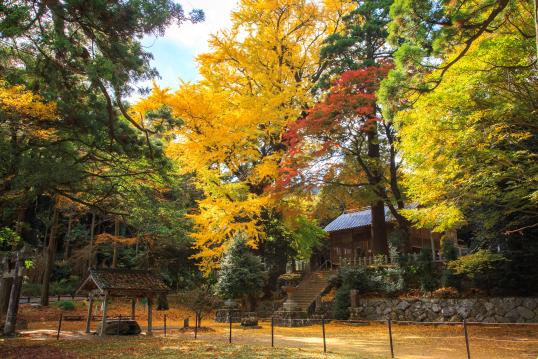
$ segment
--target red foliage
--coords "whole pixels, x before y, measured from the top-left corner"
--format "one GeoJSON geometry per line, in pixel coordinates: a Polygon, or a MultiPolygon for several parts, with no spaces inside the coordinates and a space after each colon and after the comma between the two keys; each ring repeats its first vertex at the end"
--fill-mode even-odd
{"type": "Polygon", "coordinates": [[[287,158],[280,170],[281,174],[276,187],[287,187],[294,177],[298,175],[300,169],[308,165],[309,161],[317,157],[328,155],[348,145],[350,133],[367,132],[372,123],[380,120],[376,104],[377,99],[376,93],[382,80],[393,66],[389,63],[382,63],[376,65],[345,72],[336,80],[325,98],[308,111],[306,117],[301,118],[290,124],[283,137],[288,147],[287,158]],[[311,146],[304,146],[309,142],[317,143],[314,151],[311,146]]]}

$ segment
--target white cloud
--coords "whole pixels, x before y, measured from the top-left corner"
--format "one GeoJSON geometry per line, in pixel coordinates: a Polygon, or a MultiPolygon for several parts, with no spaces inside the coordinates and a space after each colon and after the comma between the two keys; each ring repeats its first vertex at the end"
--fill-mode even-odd
{"type": "Polygon", "coordinates": [[[185,48],[191,49],[194,54],[197,55],[208,51],[208,41],[211,34],[215,34],[220,30],[231,27],[231,21],[230,16],[232,11],[238,6],[238,0],[179,0],[183,6],[186,13],[195,8],[202,9],[205,14],[205,21],[197,24],[185,23],[180,26],[174,25],[168,28],[164,36],[164,39],[177,44],[185,48]]]}
{"type": "MultiPolygon", "coordinates": [[[[154,59],[150,62],[159,72],[162,78],[155,81],[160,85],[173,88],[177,88],[180,79],[191,81],[196,81],[199,77],[195,58],[199,55],[209,51],[208,41],[211,34],[215,34],[219,31],[231,27],[231,12],[238,7],[238,0],[179,0],[187,14],[193,9],[202,9],[205,14],[205,21],[197,24],[186,22],[179,26],[175,24],[169,27],[163,37],[145,37],[142,42],[146,51],[152,52],[154,59]]],[[[127,99],[134,102],[142,96],[134,91],[127,99]]],[[[138,82],[138,87],[151,87],[151,81],[138,82]]]]}

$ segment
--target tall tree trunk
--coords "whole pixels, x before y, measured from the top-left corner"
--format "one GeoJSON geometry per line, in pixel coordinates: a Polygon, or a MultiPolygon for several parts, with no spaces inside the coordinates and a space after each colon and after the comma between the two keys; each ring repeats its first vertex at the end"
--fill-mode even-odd
{"type": "Polygon", "coordinates": [[[13,277],[7,277],[7,272],[5,273],[1,273],[0,282],[0,321],[6,315],[8,308],[10,295],[13,282],[13,277]]]}
{"type": "Polygon", "coordinates": [[[58,210],[55,206],[53,213],[53,217],[48,246],[45,257],[45,264],[43,274],[43,278],[41,292],[41,298],[40,302],[42,306],[48,306],[49,302],[48,299],[49,295],[50,279],[53,267],[57,245],[58,218],[59,216],[58,210]]]}
{"type": "Polygon", "coordinates": [[[371,238],[372,238],[371,249],[374,254],[388,254],[388,245],[384,203],[383,198],[385,191],[383,183],[383,177],[380,162],[380,148],[378,134],[377,123],[373,123],[370,128],[367,135],[368,145],[368,156],[371,163],[371,172],[369,178],[369,182],[378,198],[371,203],[371,212],[372,222],[371,229],[372,233],[371,238]]]}
{"type": "Polygon", "coordinates": [[[72,226],[72,222],[73,220],[72,215],[69,215],[68,222],[67,232],[66,233],[64,243],[64,260],[67,260],[69,256],[70,246],[70,240],[72,226]]]}
{"type": "Polygon", "coordinates": [[[534,8],[534,29],[535,33],[534,36],[534,40],[536,44],[536,67],[538,67],[538,0],[534,0],[533,2],[534,8]]]}
{"type": "Polygon", "coordinates": [[[94,234],[96,215],[94,210],[93,209],[91,213],[92,215],[91,219],[90,232],[90,241],[89,245],[88,262],[88,269],[91,269],[93,264],[93,250],[94,234]]]}
{"type": "MultiPolygon", "coordinates": [[[[118,254],[117,247],[117,243],[115,240],[113,243],[113,253],[112,264],[112,268],[116,268],[117,264],[117,258],[118,254]]],[[[119,217],[117,215],[115,218],[114,234],[115,238],[118,238],[119,237],[120,225],[119,217]]]]}
{"type": "Polygon", "coordinates": [[[22,258],[20,257],[22,250],[17,252],[16,257],[13,280],[13,284],[11,287],[9,302],[4,329],[4,336],[10,336],[14,335],[16,327],[17,315],[19,303],[20,292],[22,284],[22,277],[19,272],[22,270],[21,265],[22,258]]]}
{"type": "MultiPolygon", "coordinates": [[[[0,319],[7,315],[8,307],[10,299],[12,287],[13,283],[14,283],[13,278],[8,276],[10,267],[8,259],[5,259],[5,262],[0,264],[0,319]]],[[[17,209],[17,221],[15,225],[15,231],[18,235],[22,235],[22,230],[25,219],[26,211],[26,206],[22,206],[17,209]]]]}

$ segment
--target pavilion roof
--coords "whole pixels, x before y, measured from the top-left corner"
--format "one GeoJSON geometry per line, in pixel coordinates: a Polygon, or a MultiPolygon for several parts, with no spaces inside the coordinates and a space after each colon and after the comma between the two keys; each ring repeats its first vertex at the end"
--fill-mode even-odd
{"type": "Polygon", "coordinates": [[[87,291],[108,292],[112,295],[119,296],[143,296],[155,294],[165,293],[169,291],[168,287],[164,282],[161,277],[149,271],[125,269],[90,269],[88,276],[77,289],[76,292],[83,291],[87,291]]]}

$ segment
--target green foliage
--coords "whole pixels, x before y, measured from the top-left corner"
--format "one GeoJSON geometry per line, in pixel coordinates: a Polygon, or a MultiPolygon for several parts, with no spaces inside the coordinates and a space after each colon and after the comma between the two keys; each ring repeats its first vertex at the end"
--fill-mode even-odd
{"type": "Polygon", "coordinates": [[[315,219],[310,219],[304,216],[300,216],[295,219],[296,223],[296,228],[293,232],[293,236],[292,247],[297,254],[297,258],[307,260],[311,257],[313,251],[321,246],[321,240],[327,236],[327,233],[320,227],[315,219]]]}
{"type": "Polygon", "coordinates": [[[76,276],[70,276],[69,278],[56,281],[50,283],[50,289],[49,291],[51,295],[70,295],[74,293],[80,283],[80,277],[76,276]]]}
{"type": "Polygon", "coordinates": [[[483,274],[494,270],[500,264],[507,259],[501,254],[497,253],[493,253],[487,250],[480,250],[474,253],[460,257],[459,258],[448,263],[448,268],[454,271],[455,274],[468,276],[469,278],[473,279],[483,274]]]}
{"type": "Polygon", "coordinates": [[[373,0],[361,1],[355,0],[356,7],[342,18],[345,24],[344,30],[331,35],[325,40],[326,44],[320,51],[321,58],[328,60],[329,65],[319,81],[318,86],[327,89],[331,84],[332,77],[350,70],[355,70],[361,67],[374,65],[378,59],[390,58],[390,51],[386,45],[386,39],[388,35],[387,26],[390,20],[389,15],[389,10],[393,0],[373,0]]]}
{"type": "Polygon", "coordinates": [[[437,288],[439,284],[438,279],[439,277],[437,268],[432,258],[431,249],[426,248],[421,251],[417,264],[417,272],[420,284],[420,288],[424,291],[432,291],[437,288]]]}
{"type": "Polygon", "coordinates": [[[259,257],[252,254],[246,245],[244,237],[240,232],[234,239],[230,247],[226,252],[223,258],[216,285],[216,292],[222,297],[226,299],[237,299],[246,296],[259,294],[265,283],[266,279],[266,273],[263,265],[259,257]]]}
{"type": "Polygon", "coordinates": [[[335,298],[333,304],[333,314],[336,319],[346,319],[349,315],[348,308],[350,305],[350,290],[354,289],[359,291],[359,293],[378,293],[388,295],[394,295],[400,292],[404,289],[404,279],[400,268],[389,268],[380,266],[374,267],[351,267],[345,266],[339,269],[338,276],[331,281],[331,284],[337,288],[335,298]]]}
{"type": "Polygon", "coordinates": [[[351,304],[350,297],[350,288],[343,286],[336,290],[336,292],[333,303],[332,312],[334,318],[337,319],[344,320],[348,319],[349,315],[349,308],[351,304]]]}
{"type": "Polygon", "coordinates": [[[75,310],[75,302],[71,301],[58,301],[60,302],[55,302],[54,305],[55,305],[61,309],[64,310],[68,310],[70,311],[75,310]]]}
{"type": "Polygon", "coordinates": [[[523,239],[521,235],[534,236],[533,229],[538,220],[536,212],[537,165],[536,116],[535,105],[538,98],[538,86],[534,61],[536,50],[534,37],[523,34],[534,33],[532,17],[521,15],[532,11],[530,2],[463,1],[459,2],[410,1],[397,0],[391,8],[392,22],[390,26],[391,39],[399,48],[395,55],[396,68],[383,83],[380,95],[384,109],[394,115],[400,129],[400,145],[407,169],[404,182],[409,198],[422,206],[407,213],[408,217],[422,226],[440,231],[469,224],[475,246],[506,244],[506,234],[523,239]]]}
{"type": "Polygon", "coordinates": [[[20,244],[22,240],[20,236],[16,232],[11,229],[7,227],[2,227],[4,228],[0,228],[0,249],[3,248],[14,250],[20,244]]]}

